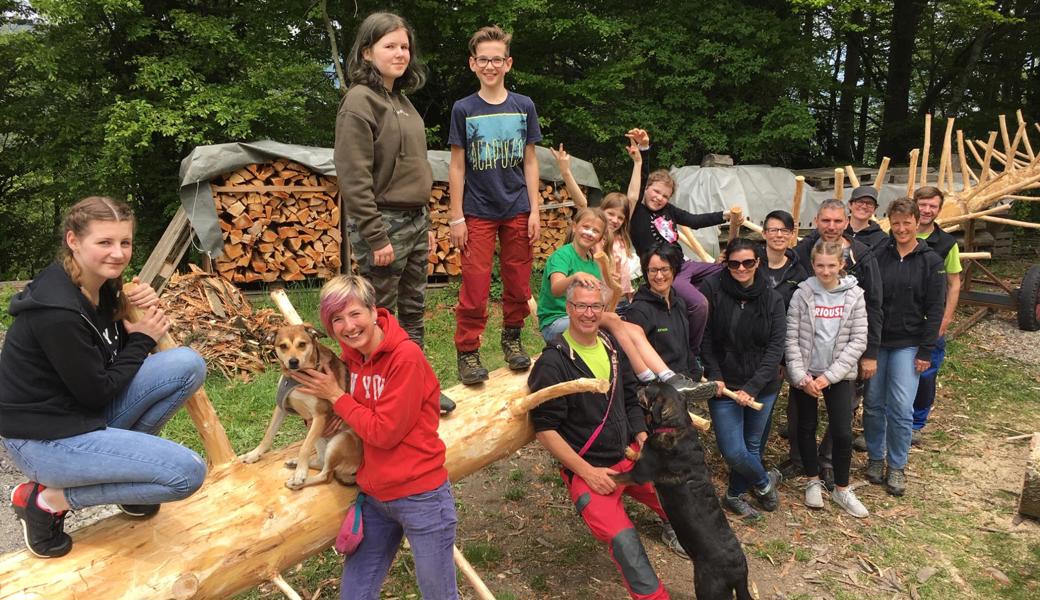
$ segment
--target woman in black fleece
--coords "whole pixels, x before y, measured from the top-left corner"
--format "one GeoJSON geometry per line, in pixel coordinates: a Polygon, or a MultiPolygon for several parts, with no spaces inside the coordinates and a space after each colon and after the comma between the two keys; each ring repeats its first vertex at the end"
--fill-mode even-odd
{"type": "Polygon", "coordinates": [[[709,301],[710,314],[701,349],[707,378],[717,383],[719,396],[708,403],[720,451],[730,468],[729,486],[722,505],[745,518],[759,515],[741,496],[750,489],[764,511],[774,511],[778,505],[777,485],[782,477],[776,470],[765,471],[761,458],[772,410],[781,384],[779,365],[783,354],[786,329],[786,319],[783,298],[769,287],[759,269],[759,260],[754,243],[744,238],[737,238],[727,247],[725,264],[727,269],[705,281],[702,291],[709,301]],[[736,400],[721,396],[724,387],[736,392],[736,400]],[[749,407],[756,400],[763,405],[759,412],[749,407]]]}

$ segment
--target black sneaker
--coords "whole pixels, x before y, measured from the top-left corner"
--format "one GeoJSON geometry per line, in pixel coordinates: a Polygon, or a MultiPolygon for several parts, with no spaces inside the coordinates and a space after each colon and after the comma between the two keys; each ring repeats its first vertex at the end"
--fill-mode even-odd
{"type": "Polygon", "coordinates": [[[487,369],[481,363],[478,349],[469,352],[457,351],[457,365],[459,378],[462,383],[466,385],[474,385],[486,381],[489,376],[487,369]]]}
{"type": "Polygon", "coordinates": [[[864,436],[861,434],[854,437],[852,443],[852,450],[859,452],[867,452],[867,445],[864,436]]]}
{"type": "Polygon", "coordinates": [[[521,328],[511,327],[504,327],[502,331],[501,341],[501,345],[505,361],[510,369],[514,371],[525,371],[531,367],[531,360],[528,354],[524,350],[521,338],[521,328]]]}
{"type": "Polygon", "coordinates": [[[129,516],[137,518],[148,518],[153,516],[159,512],[160,508],[160,504],[118,504],[117,507],[120,511],[129,516]]]}
{"type": "Polygon", "coordinates": [[[745,500],[743,496],[730,496],[726,494],[721,501],[722,506],[740,517],[744,520],[751,521],[762,518],[761,514],[745,500]]]}
{"type": "Polygon", "coordinates": [[[443,393],[441,392],[439,402],[439,409],[441,415],[445,415],[451,413],[456,407],[456,403],[452,399],[448,397],[443,393]]]}
{"type": "Polygon", "coordinates": [[[779,465],[778,469],[784,480],[790,480],[804,475],[804,467],[802,463],[788,459],[779,465]]]}
{"type": "Polygon", "coordinates": [[[751,492],[763,510],[770,512],[775,511],[779,505],[779,498],[778,485],[782,480],[782,475],[775,469],[770,469],[767,474],[769,482],[764,489],[758,489],[752,488],[751,492]]]}
{"type": "Polygon", "coordinates": [[[690,378],[682,374],[677,374],[662,382],[672,385],[680,394],[690,407],[697,402],[703,402],[715,397],[717,393],[717,387],[715,383],[710,381],[702,382],[696,382],[690,378]]]}
{"type": "Polygon", "coordinates": [[[27,482],[17,485],[12,493],[11,505],[17,517],[22,523],[24,540],[29,551],[36,556],[42,558],[54,558],[64,556],[70,552],[72,545],[72,538],[62,530],[67,511],[59,513],[50,513],[37,506],[37,497],[45,487],[35,482],[27,482]]]}
{"type": "Polygon", "coordinates": [[[896,469],[889,466],[885,481],[885,488],[888,493],[895,496],[904,496],[906,489],[906,477],[903,469],[896,469]]]}
{"type": "Polygon", "coordinates": [[[825,486],[828,491],[834,491],[835,487],[834,476],[834,471],[832,466],[822,466],[820,469],[820,476],[825,486]]]}
{"type": "Polygon", "coordinates": [[[864,471],[864,475],[868,482],[875,484],[882,484],[884,481],[884,461],[869,459],[867,467],[864,471]]]}

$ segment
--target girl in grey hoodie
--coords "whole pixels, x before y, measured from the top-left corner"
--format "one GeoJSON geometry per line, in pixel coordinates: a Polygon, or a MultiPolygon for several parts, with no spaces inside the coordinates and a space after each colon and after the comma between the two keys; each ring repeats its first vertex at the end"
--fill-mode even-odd
{"type": "Polygon", "coordinates": [[[833,461],[835,484],[832,499],[851,515],[861,518],[870,514],[848,486],[851,456],[853,397],[858,360],[867,346],[867,313],[863,290],[857,286],[857,279],[844,273],[841,243],[820,240],[811,250],[811,259],[814,276],[802,282],[794,293],[787,315],[786,355],[787,374],[791,387],[789,402],[797,403],[798,417],[797,441],[808,480],[804,503],[811,508],[822,508],[824,485],[819,476],[816,439],[818,401],[823,398],[827,408],[830,432],[833,438],[833,461]]]}

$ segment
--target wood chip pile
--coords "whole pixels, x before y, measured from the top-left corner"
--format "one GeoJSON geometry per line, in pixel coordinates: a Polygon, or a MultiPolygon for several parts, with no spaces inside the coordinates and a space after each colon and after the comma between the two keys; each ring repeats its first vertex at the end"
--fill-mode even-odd
{"type": "Polygon", "coordinates": [[[272,343],[274,332],[284,321],[283,317],[273,309],[254,310],[237,288],[222,278],[207,273],[195,265],[189,265],[191,272],[184,274],[174,274],[160,297],[161,305],[170,317],[172,337],[183,345],[190,346],[202,355],[211,370],[218,370],[230,379],[237,378],[247,382],[253,375],[264,371],[266,365],[275,361],[272,343]]]}
{"type": "Polygon", "coordinates": [[[336,179],[315,174],[302,165],[285,159],[279,159],[270,163],[250,165],[211,181],[214,200],[224,240],[224,255],[215,262],[217,272],[227,280],[238,283],[289,281],[299,281],[311,277],[329,278],[339,272],[341,260],[340,202],[336,179]]]}

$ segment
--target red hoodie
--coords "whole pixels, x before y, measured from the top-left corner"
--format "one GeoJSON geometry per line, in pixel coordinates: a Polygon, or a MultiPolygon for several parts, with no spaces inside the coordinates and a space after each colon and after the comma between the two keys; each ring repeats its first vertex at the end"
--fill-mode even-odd
{"type": "Polygon", "coordinates": [[[341,344],[344,359],[351,371],[350,390],[336,401],[333,409],[362,438],[364,455],[357,477],[359,487],[366,493],[381,501],[389,501],[435,489],[447,480],[447,471],[444,466],[446,447],[437,432],[439,421],[439,382],[419,346],[411,340],[395,318],[382,308],[377,308],[377,324],[385,337],[366,362],[359,351],[341,344]]]}

